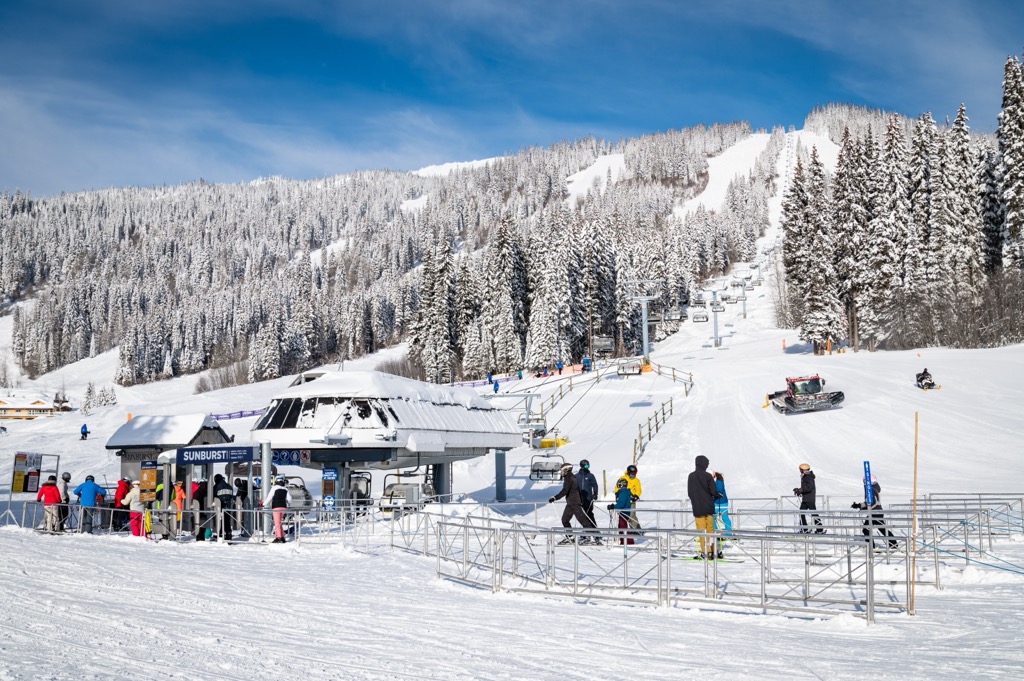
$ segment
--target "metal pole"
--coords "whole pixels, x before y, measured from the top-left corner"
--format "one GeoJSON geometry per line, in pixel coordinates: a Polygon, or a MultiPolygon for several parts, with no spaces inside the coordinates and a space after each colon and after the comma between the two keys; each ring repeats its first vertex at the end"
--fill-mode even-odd
{"type": "Polygon", "coordinates": [[[714,337],[713,344],[715,348],[720,347],[720,341],[718,329],[717,310],[717,305],[716,301],[717,297],[717,291],[713,290],[712,293],[712,306],[711,306],[713,318],[713,333],[714,337]]]}
{"type": "Polygon", "coordinates": [[[506,489],[506,450],[502,449],[495,449],[495,480],[496,502],[504,502],[507,500],[506,489]]]}
{"type": "MultiPolygon", "coordinates": [[[[270,496],[270,491],[272,475],[272,451],[270,441],[260,442],[261,460],[261,507],[268,511],[268,503],[270,496]]],[[[268,513],[264,513],[262,526],[265,537],[273,532],[271,526],[272,516],[268,513]]]]}

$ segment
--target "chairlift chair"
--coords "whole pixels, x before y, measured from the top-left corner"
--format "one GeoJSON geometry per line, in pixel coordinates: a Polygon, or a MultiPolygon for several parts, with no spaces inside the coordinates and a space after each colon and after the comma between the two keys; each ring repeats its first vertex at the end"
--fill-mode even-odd
{"type": "Polygon", "coordinates": [[[560,470],[565,462],[564,458],[560,455],[552,453],[536,454],[531,459],[530,479],[536,481],[555,481],[560,479],[560,470]]]}

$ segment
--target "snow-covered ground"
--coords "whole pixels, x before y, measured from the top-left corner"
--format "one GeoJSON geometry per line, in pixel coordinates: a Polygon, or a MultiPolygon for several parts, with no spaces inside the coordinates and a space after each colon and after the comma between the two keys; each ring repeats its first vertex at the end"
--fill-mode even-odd
{"type": "MultiPolygon", "coordinates": [[[[855,616],[792,616],[714,612],[698,606],[657,608],[478,590],[435,578],[436,561],[382,546],[366,551],[308,543],[279,545],[148,542],[124,537],[39,535],[25,528],[0,527],[0,678],[71,678],[530,679],[675,679],[701,675],[774,679],[917,679],[1018,678],[1024,666],[1020,609],[1024,599],[1024,568],[999,570],[951,561],[942,570],[944,590],[918,587],[916,616],[884,614],[870,628],[855,616]]],[[[740,304],[729,304],[719,318],[720,348],[712,342],[712,324],[685,322],[679,332],[654,347],[652,361],[693,374],[695,388],[686,396],[681,385],[651,373],[627,377],[611,374],[587,390],[575,389],[548,414],[548,423],[571,441],[558,452],[571,462],[589,459],[597,476],[612,483],[632,457],[637,427],[671,397],[674,412],[638,461],[645,503],[685,498],[685,481],[695,456],[703,453],[726,478],[729,494],[740,509],[744,498],[784,497],[798,483],[797,464],[806,461],[816,470],[819,493],[846,503],[860,494],[862,462],[870,459],[887,504],[907,501],[912,493],[916,419],[919,492],[1024,492],[1021,439],[1024,427],[1024,346],[966,351],[935,348],[904,352],[811,354],[792,331],[773,328],[768,282],[748,293],[745,319],[740,304]],[[784,416],[763,407],[766,392],[784,388],[784,377],[818,372],[847,397],[841,408],[829,412],[784,416]],[[913,375],[927,366],[943,389],[924,393],[913,386],[913,375]]],[[[0,437],[0,500],[6,500],[15,450],[58,454],[77,482],[89,473],[114,480],[118,461],[102,445],[128,414],[220,413],[262,407],[289,379],[193,395],[194,376],[117,391],[120,403],[84,417],[77,414],[7,424],[9,435],[0,437]],[[87,442],[77,438],[83,420],[94,434],[87,442]]],[[[21,386],[48,395],[63,387],[74,400],[91,380],[100,388],[111,384],[117,353],[109,353],[21,386]]],[[[557,487],[527,479],[532,452],[523,448],[508,453],[508,498],[544,501],[557,487]]],[[[494,497],[494,463],[490,458],[456,466],[454,490],[472,500],[489,501],[494,497]]],[[[502,392],[556,390],[566,376],[502,383],[502,392]]],[[[1023,532],[994,546],[994,552],[1017,566],[1024,566],[1023,532]]],[[[224,427],[244,441],[253,419],[223,421],[224,427]]],[[[542,506],[540,523],[556,526],[563,506],[542,506]]],[[[0,318],[0,354],[10,338],[9,318],[0,318]]],[[[363,358],[343,368],[371,368],[379,358],[363,358]]],[[[743,171],[738,159],[725,172],[743,171]]],[[[301,471],[316,491],[315,476],[301,471]]],[[[498,405],[516,402],[499,394],[498,405]]]]}

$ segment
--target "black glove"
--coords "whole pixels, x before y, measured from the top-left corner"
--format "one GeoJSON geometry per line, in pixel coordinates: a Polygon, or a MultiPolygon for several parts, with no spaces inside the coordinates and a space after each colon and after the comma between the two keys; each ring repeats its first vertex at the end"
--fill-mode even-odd
{"type": "Polygon", "coordinates": [[[631,501],[634,503],[638,501],[640,497],[636,495],[631,495],[631,501]]]}
{"type": "Polygon", "coordinates": [[[553,496],[548,499],[549,503],[554,503],[556,499],[553,496]]]}
{"type": "Polygon", "coordinates": [[[799,488],[793,488],[793,491],[794,495],[798,495],[801,494],[801,489],[799,488]]]}
{"type": "Polygon", "coordinates": [[[861,504],[854,502],[851,506],[852,509],[861,509],[861,504]]]}
{"type": "Polygon", "coordinates": [[[607,507],[608,510],[613,510],[615,506],[615,505],[613,502],[612,504],[608,504],[607,507]]]}

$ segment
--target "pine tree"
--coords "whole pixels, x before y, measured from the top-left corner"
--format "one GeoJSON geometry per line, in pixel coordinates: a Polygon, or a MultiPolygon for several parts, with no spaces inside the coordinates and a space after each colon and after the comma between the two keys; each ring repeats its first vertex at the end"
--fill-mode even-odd
{"type": "Polygon", "coordinates": [[[998,117],[997,139],[1001,156],[1002,196],[1005,206],[1004,246],[1003,261],[1006,268],[1024,269],[1024,78],[1021,62],[1015,57],[1007,59],[1004,70],[1002,107],[998,117]]]}

